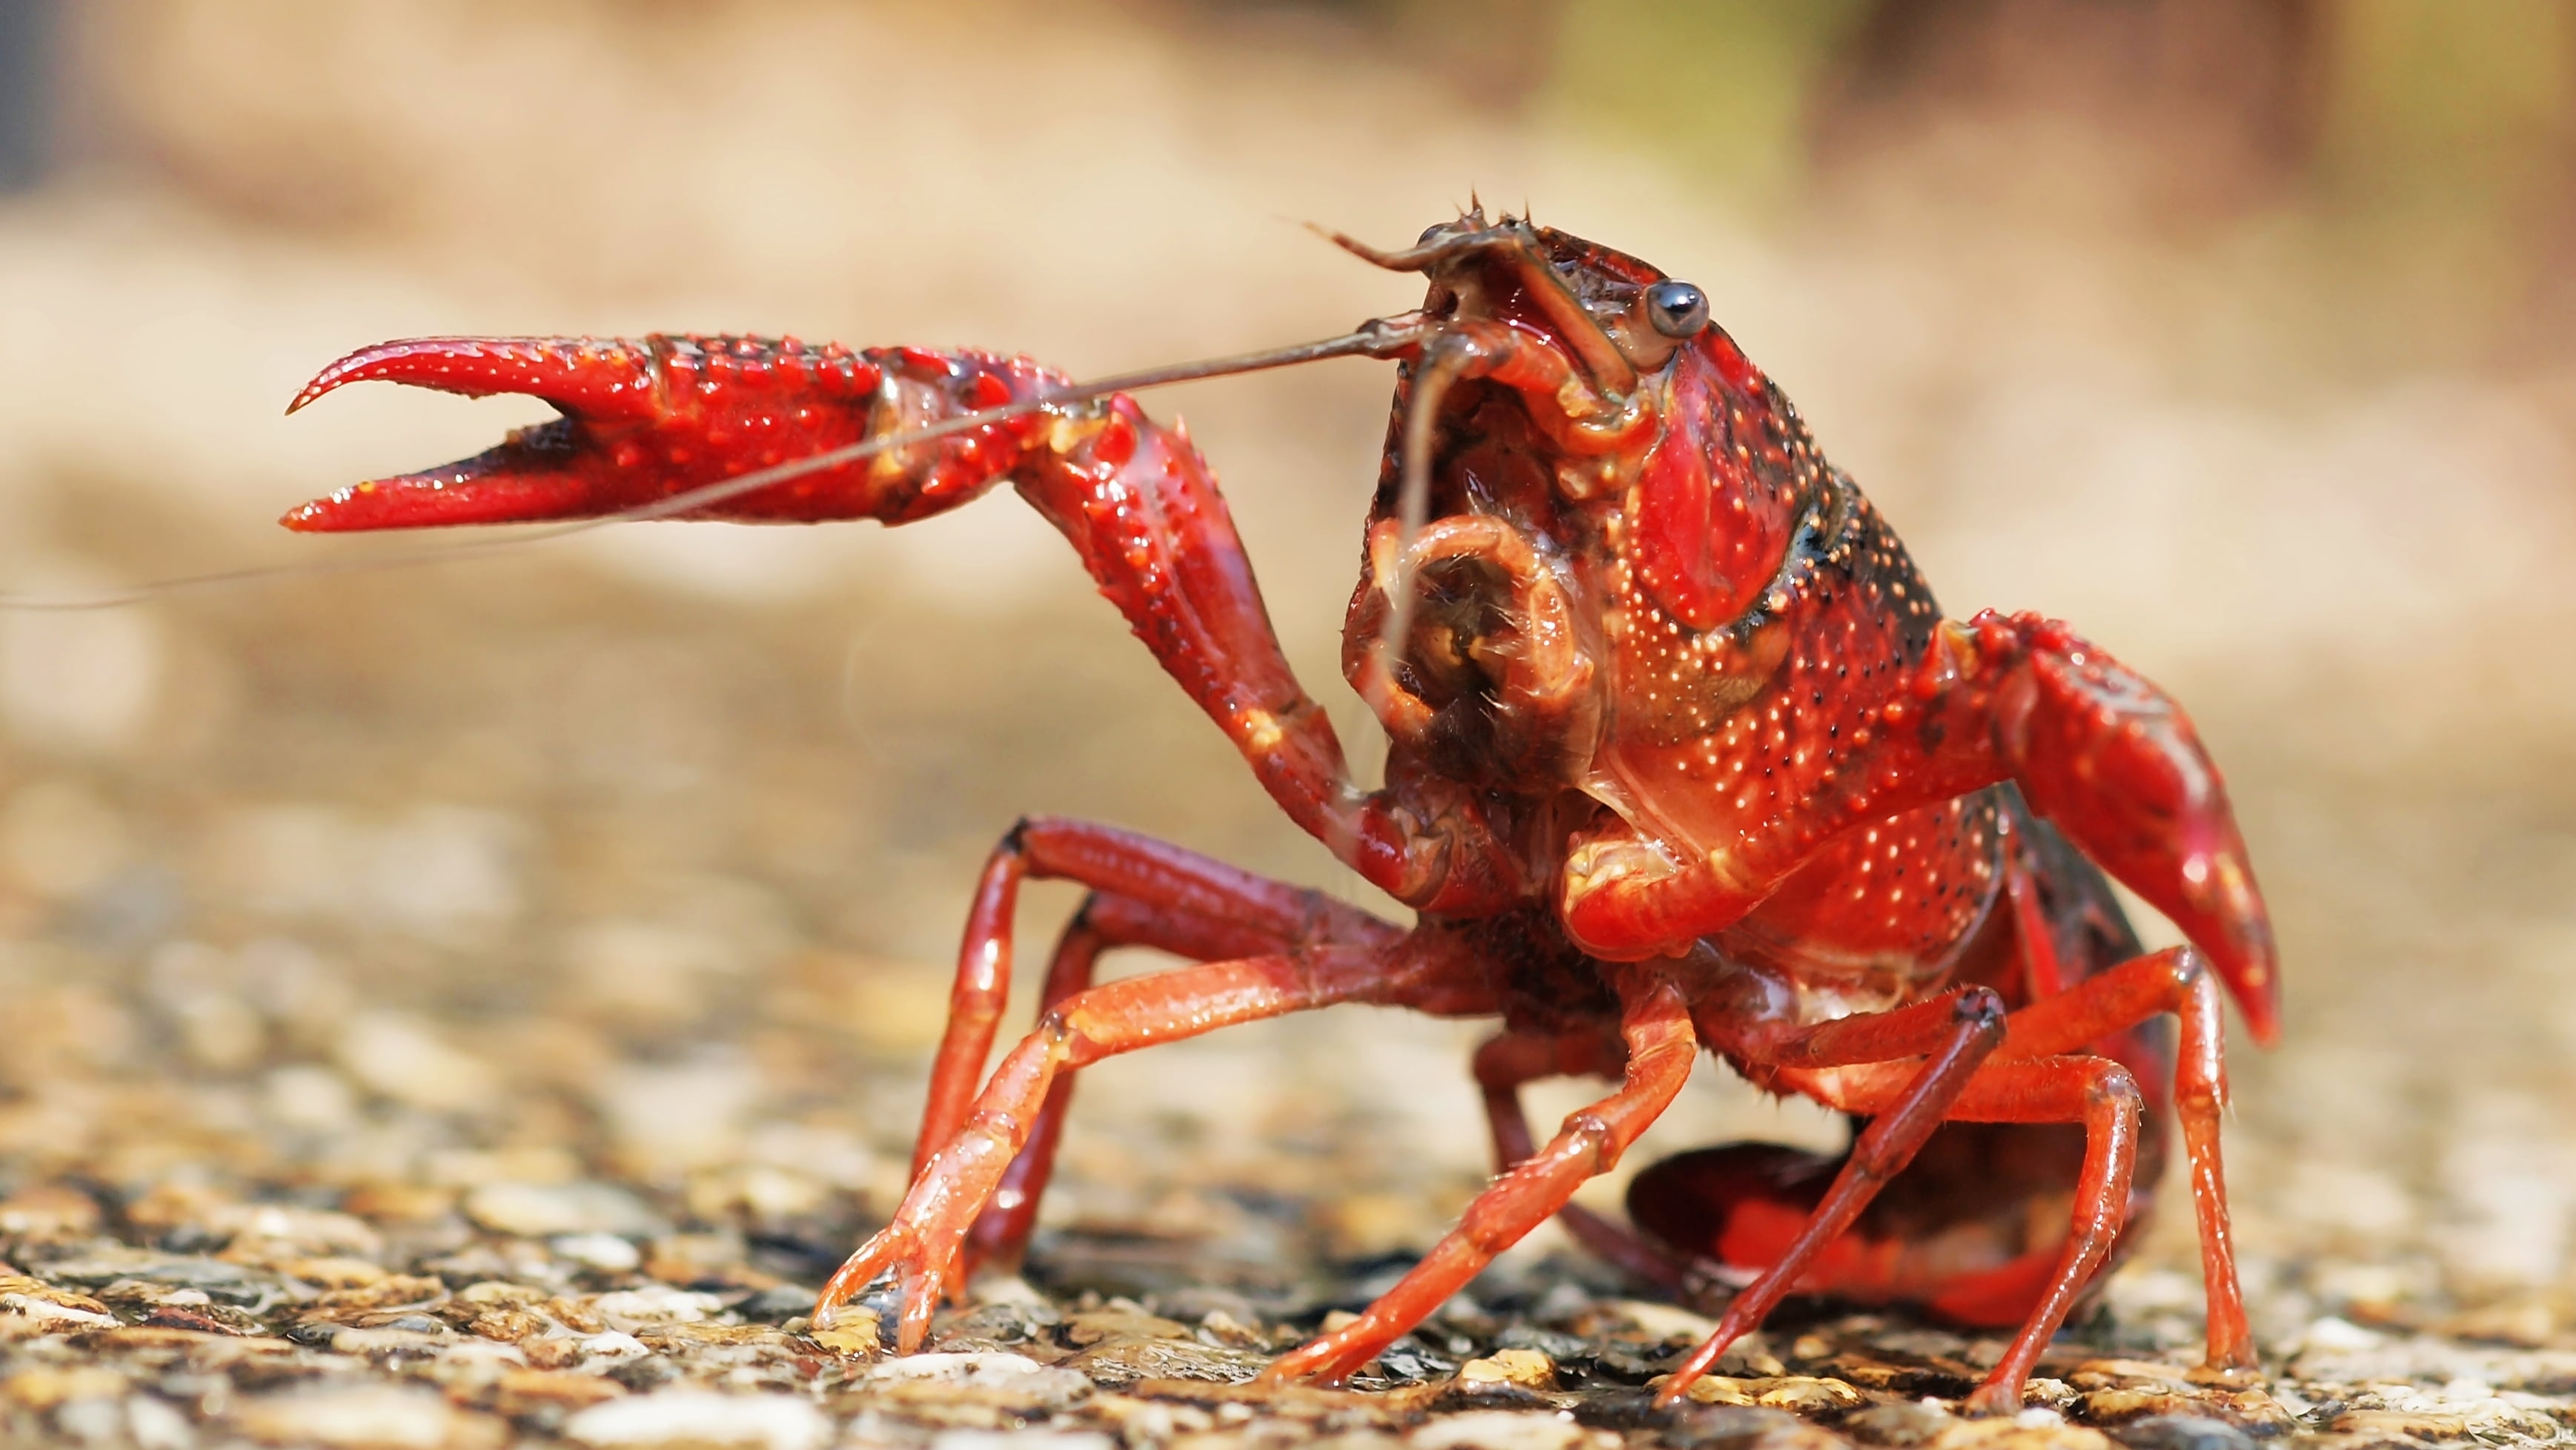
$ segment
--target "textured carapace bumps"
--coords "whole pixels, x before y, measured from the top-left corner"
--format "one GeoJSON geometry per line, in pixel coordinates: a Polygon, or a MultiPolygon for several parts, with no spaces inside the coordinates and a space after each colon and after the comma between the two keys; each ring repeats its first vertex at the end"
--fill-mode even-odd
{"type": "Polygon", "coordinates": [[[1662,1385],[1669,1402],[1787,1293],[1826,1293],[2019,1332],[1972,1404],[2013,1408],[2041,1348],[2120,1251],[2180,1126],[2203,1251],[2213,1372],[2251,1373],[2221,1177],[2222,987],[2260,1042],[2276,1034],[2278,980],[2268,923],[2218,771],[2172,699],[2060,623],[2025,614],[1946,620],[1897,537],[1709,313],[1707,295],[1635,259],[1525,221],[1475,213],[1392,252],[1338,239],[1367,262],[1428,278],[1422,307],[1368,324],[1346,348],[1398,363],[1395,408],[1345,630],[1344,672],[1391,737],[1383,787],[1358,787],[1328,721],[1286,664],[1208,462],[1125,393],[1091,394],[1018,357],[732,337],[416,340],[365,349],[330,367],[295,402],[365,379],[546,398],[564,415],[459,465],[360,484],[287,516],[310,531],[655,514],[754,521],[925,518],[1007,481],[1065,535],[1138,637],[1233,742],[1277,803],[1337,858],[1418,912],[1409,927],[1110,826],[1031,818],[1004,836],[976,889],[908,1198],[822,1293],[825,1320],[882,1276],[899,1286],[898,1348],[914,1350],[975,1265],[1017,1262],[1082,1064],[1239,1022],[1353,1000],[1498,1021],[1474,1060],[1502,1173],[1445,1240],[1366,1313],[1273,1364],[1271,1377],[1344,1380],[1550,1215],[1625,1269],[1686,1297],[1740,1282],[1714,1333],[1662,1385]],[[1745,1144],[1685,1155],[1637,1176],[1625,1226],[1568,1204],[1671,1100],[1703,1050],[1771,1092],[1804,1094],[1854,1117],[1854,1144],[1840,1156],[1745,1144]],[[1011,973],[1013,902],[1029,875],[1079,880],[1092,892],[1050,959],[1041,1022],[986,1071],[1011,973]],[[1520,1110],[1520,1084],[1565,1073],[1618,1084],[1542,1144],[1520,1110]],[[2191,946],[2143,952],[2108,883],[2114,877],[2176,922],[2191,946]],[[1138,944],[1186,959],[1169,972],[1094,984],[1098,954],[1138,944]]]}

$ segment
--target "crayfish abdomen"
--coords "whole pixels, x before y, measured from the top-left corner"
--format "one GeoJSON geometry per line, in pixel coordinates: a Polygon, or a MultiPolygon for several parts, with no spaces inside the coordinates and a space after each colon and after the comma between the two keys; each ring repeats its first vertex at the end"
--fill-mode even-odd
{"type": "Polygon", "coordinates": [[[2275,1034],[2278,986],[2266,916],[2218,774],[2178,705],[2062,625],[2027,614],[1946,621],[1890,528],[1820,453],[1785,398],[1709,320],[1706,294],[1630,257],[1521,220],[1468,215],[1403,250],[1346,249],[1430,281],[1424,306],[1333,340],[1167,378],[1355,352],[1402,363],[1396,409],[1345,635],[1344,671],[1391,737],[1384,788],[1360,789],[1325,716],[1290,671],[1206,460],[1124,393],[987,353],[824,349],[752,339],[430,340],[372,348],[332,366],[297,403],[362,377],[549,398],[566,423],[458,466],[359,486],[289,517],[308,530],[583,516],[921,519],[1007,481],[1066,536],[1139,639],[1232,741],[1282,810],[1356,872],[1420,913],[1411,928],[1110,826],[1033,818],[1004,835],[976,888],[907,1198],[821,1293],[819,1323],[888,1273],[903,1296],[896,1345],[913,1351],[974,1263],[1011,1263],[1027,1239],[1078,1069],[1105,1056],[1341,1001],[1501,1019],[1474,1062],[1503,1172],[1446,1239],[1364,1314],[1272,1365],[1272,1378],[1346,1378],[1548,1216],[1638,1273],[1681,1282],[1704,1257],[1760,1270],[1660,1392],[1668,1403],[1785,1294],[1802,1288],[1908,1302],[1969,1322],[2022,1324],[1973,1404],[2012,1408],[2041,1348],[2109,1262],[2178,1122],[2203,1249],[2213,1369],[2254,1363],[2232,1259],[2220,1161],[2222,982],[2260,1041],[2275,1034]],[[1670,1103],[1704,1049],[1769,1091],[1802,1093],[1862,1123],[1849,1154],[1828,1162],[1740,1148],[1687,1157],[1639,1179],[1634,1216],[1659,1245],[1568,1206],[1670,1103]],[[1078,880],[1091,892],[1053,952],[1039,1026],[985,1073],[1010,979],[1017,886],[1030,875],[1078,880]],[[1568,1073],[1620,1084],[1539,1144],[1519,1109],[1519,1084],[1568,1073]],[[2176,921],[2195,946],[2142,955],[2096,864],[2176,921]],[[1145,945],[1186,959],[1171,972],[1094,984],[1100,952],[1145,945]],[[2063,1201],[2064,1231],[2031,1232],[2029,1205],[2063,1201]]]}

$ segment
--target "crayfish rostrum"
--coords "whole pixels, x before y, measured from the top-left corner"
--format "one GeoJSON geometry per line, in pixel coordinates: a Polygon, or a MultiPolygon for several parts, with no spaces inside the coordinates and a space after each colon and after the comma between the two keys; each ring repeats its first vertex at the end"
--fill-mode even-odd
{"type": "Polygon", "coordinates": [[[913,1351],[974,1264],[1017,1259],[1049,1172],[1074,1070],[1105,1057],[1255,1019],[1353,1001],[1501,1021],[1474,1059],[1502,1172],[1427,1257],[1364,1314],[1274,1363],[1271,1378],[1335,1381],[1355,1372],[1549,1215],[1625,1266],[1670,1283],[1749,1280],[1662,1391],[1669,1402],[1792,1291],[1907,1304],[1953,1323],[2021,1328],[1973,1400],[1984,1411],[2016,1406],[2038,1353],[2120,1247],[2162,1165],[2167,1120],[2181,1125],[2207,1285],[2209,1366],[2239,1372],[2255,1363],[2232,1258],[2220,1159],[2222,983],[2261,1042],[2276,1034],[2277,975],[2268,924],[2218,772],[2175,702],[2062,624],[2028,614],[1945,620],[1896,535],[1710,315],[1704,293],[1635,259],[1523,220],[1469,214],[1394,252],[1341,242],[1376,265],[1429,278],[1424,306],[1293,355],[1365,354],[1399,362],[1397,400],[1345,635],[1344,672],[1391,736],[1383,789],[1356,787],[1325,715],[1290,672],[1207,462],[1123,391],[1084,390],[1025,358],[733,337],[415,340],[369,348],[330,366],[296,402],[366,378],[547,399],[564,415],[453,467],[359,485],[290,514],[295,529],[346,530],[642,513],[745,520],[922,519],[1008,481],[1066,536],[1138,637],[1233,741],[1279,806],[1343,862],[1419,914],[1412,927],[1102,824],[1029,818],[1002,837],[974,897],[907,1198],[822,1291],[818,1321],[889,1273],[901,1287],[897,1347],[913,1351]],[[1805,1094],[1861,1123],[1839,1160],[1745,1144],[1682,1156],[1635,1179],[1628,1228],[1568,1206],[1670,1104],[1703,1047],[1769,1092],[1805,1094]],[[1056,947],[1036,1028],[983,1074],[1009,983],[1015,891],[1028,876],[1073,879],[1091,892],[1056,947]],[[1564,1073],[1619,1083],[1538,1146],[1517,1101],[1520,1083],[1564,1073]],[[2194,945],[2142,953],[2102,872],[2169,915],[2194,945]],[[1097,955],[1134,944],[1193,964],[1094,986],[1097,955]],[[2063,1227],[2029,1208],[2071,1199],[2063,1227]]]}

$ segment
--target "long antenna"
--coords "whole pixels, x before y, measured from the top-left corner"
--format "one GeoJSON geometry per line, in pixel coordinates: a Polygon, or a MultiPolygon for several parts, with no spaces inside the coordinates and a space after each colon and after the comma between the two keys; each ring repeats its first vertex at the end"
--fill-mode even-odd
{"type": "Polygon", "coordinates": [[[0,592],[0,612],[78,612],[124,607],[168,596],[216,590],[249,583],[414,567],[489,556],[619,524],[670,518],[756,492],[802,476],[1051,407],[1160,386],[1261,371],[1343,356],[1389,357],[1419,339],[1424,320],[1410,314],[1368,321],[1350,333],[1285,347],[1128,372],[1043,391],[1031,397],[795,459],[610,514],[510,535],[370,556],[317,559],[212,572],[123,587],[53,595],[0,592]]]}

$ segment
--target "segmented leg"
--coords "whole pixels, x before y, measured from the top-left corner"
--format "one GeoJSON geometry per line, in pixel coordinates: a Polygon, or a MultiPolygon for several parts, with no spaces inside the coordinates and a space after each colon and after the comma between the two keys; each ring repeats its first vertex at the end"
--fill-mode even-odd
{"type": "Polygon", "coordinates": [[[1002,1059],[955,1134],[928,1159],[890,1223],[858,1250],[826,1284],[815,1308],[820,1326],[882,1273],[896,1273],[903,1298],[895,1343],[901,1353],[919,1349],[944,1288],[957,1280],[965,1238],[1027,1138],[1057,1074],[1119,1053],[1200,1035],[1217,1028],[1353,1000],[1397,1003],[1439,986],[1438,978],[1456,963],[1434,950],[1414,950],[1412,937],[1386,948],[1320,947],[1307,952],[1189,965],[1171,972],[1094,986],[1047,1012],[1039,1027],[1002,1059]]]}
{"type": "MultiPolygon", "coordinates": [[[[2015,1408],[2031,1365],[2111,1251],[2124,1221],[2145,1100],[2128,1069],[2105,1057],[2063,1056],[2167,1011],[2182,1021],[2174,1098],[2189,1157],[2207,1288],[2210,1367],[2248,1369],[2255,1361],[2233,1259],[2219,1146],[2219,1119],[2226,1099],[2218,991],[2196,950],[2181,947],[2128,961],[2009,1016],[1990,1058],[1969,1078],[1941,1116],[1964,1122],[2084,1122],[2088,1131],[2086,1156],[2075,1187],[2075,1222],[2048,1289],[1975,1399],[1981,1410],[2015,1408]]],[[[1801,1064],[1778,1073],[1779,1081],[1846,1112],[1892,1115],[1916,1101],[1921,1075],[1906,1081],[1907,1065],[1886,1062],[1829,1072],[1801,1064]]],[[[1676,1372],[1674,1386],[1685,1387],[1771,1306],[1755,1298],[1764,1283],[1794,1284],[1782,1261],[1731,1307],[1716,1334],[1676,1372]]],[[[1822,1205],[1799,1243],[1813,1251],[1832,1235],[1817,1232],[1827,1212],[1822,1205]]]]}
{"type": "Polygon", "coordinates": [[[1696,1058],[1697,1041],[1682,994],[1671,982],[1629,973],[1621,980],[1622,1034],[1626,1050],[1623,1087],[1597,1103],[1568,1117],[1553,1141],[1506,1172],[1468,1207],[1460,1223],[1420,1263],[1353,1322],[1275,1361],[1263,1374],[1265,1381],[1338,1381],[1357,1371],[1461,1288],[1499,1253],[1563,1207],[1581,1182],[1608,1169],[1678,1094],[1696,1058]]]}
{"type": "MultiPolygon", "coordinates": [[[[960,1131],[983,1075],[1010,989],[1014,951],[1013,920],[1020,882],[1030,876],[1076,880],[1101,893],[1070,930],[1051,967],[1046,1008],[1088,986],[1093,957],[1102,941],[1117,939],[1159,947],[1200,960],[1277,953],[1320,942],[1387,950],[1403,937],[1403,930],[1317,892],[1269,880],[1181,848],[1112,827],[1041,816],[1020,822],[998,843],[979,880],[959,953],[947,1025],[934,1064],[912,1171],[917,1180],[932,1155],[960,1131]]],[[[994,1202],[1007,1221],[995,1222],[988,1240],[997,1250],[1023,1242],[1061,1125],[1062,1106],[1042,1116],[1030,1163],[1016,1169],[994,1202]]],[[[1069,1077],[1054,1096],[1058,1105],[1071,1093],[1069,1077]]]]}
{"type": "Polygon", "coordinates": [[[1947,1117],[1973,1074],[2006,1037],[2002,1000],[1989,988],[1969,987],[1944,997],[1883,1013],[1857,1015],[1773,1034],[1721,1042],[1757,1082],[1870,1064],[1888,1064],[1911,1075],[1869,1110],[1873,1118],[1804,1227],[1785,1253],[1732,1301],[1712,1337],[1675,1373],[1674,1384],[1686,1387],[1729,1345],[1753,1329],[1798,1283],[1818,1254],[1853,1222],[1885,1183],[1903,1169],[1933,1130],[1947,1117]],[[1920,1067],[1890,1060],[1921,1056],[1920,1067]]]}
{"type": "MultiPolygon", "coordinates": [[[[1059,938],[1042,991],[1040,1016],[1092,985],[1099,954],[1117,946],[1145,946],[1200,961],[1282,952],[1296,944],[1287,937],[1246,921],[1204,917],[1182,908],[1154,905],[1111,893],[1095,892],[1086,899],[1059,938]]],[[[1053,1082],[1026,1144],[1005,1173],[991,1204],[977,1221],[968,1244],[969,1272],[986,1265],[1015,1270],[1025,1254],[1069,1111],[1076,1074],[1064,1070],[1053,1082]]]]}
{"type": "MultiPolygon", "coordinates": [[[[1555,1036],[1506,1032],[1482,1043],[1473,1057],[1473,1071],[1482,1093],[1498,1173],[1507,1172],[1532,1156],[1536,1143],[1517,1090],[1528,1082],[1559,1076],[1612,1077],[1620,1075],[1624,1051],[1621,1042],[1605,1033],[1586,1032],[1555,1036]]],[[[1687,1266],[1653,1242],[1579,1205],[1568,1201],[1556,1218],[1569,1235],[1600,1259],[1641,1280],[1688,1298],[1702,1290],[1687,1266]]]]}
{"type": "MultiPolygon", "coordinates": [[[[2098,1057],[2050,1057],[2011,1062],[1987,1062],[1971,1077],[1946,1108],[1949,1119],[1974,1122],[2082,1123],[2087,1131],[2086,1153],[2075,1190],[2074,1225],[2046,1297],[1968,1403],[1980,1414],[2016,1410],[2032,1366],[2114,1244],[2125,1219],[2142,1109],[2142,1095],[2125,1067],[2098,1057]]],[[[1899,1110],[1913,1094],[1912,1069],[1903,1063],[1841,1069],[1830,1077],[1816,1073],[1806,1090],[1847,1111],[1872,1115],[1899,1110]]],[[[1678,1367],[1658,1397],[1672,1403],[1752,1324],[1731,1313],[1718,1330],[1678,1367]]]]}
{"type": "Polygon", "coordinates": [[[2200,953],[2190,948],[2174,948],[2126,962],[2011,1015],[1997,1060],[2018,1060],[2073,1051],[2158,1014],[2173,1012],[2180,1023],[2172,1098],[2185,1145],[2204,1273],[2208,1325],[2207,1364],[2214,1369],[2251,1369],[2257,1362],[2234,1259],[2220,1143],[2221,1124],[2227,1097],[2220,992],[2200,953]]]}

